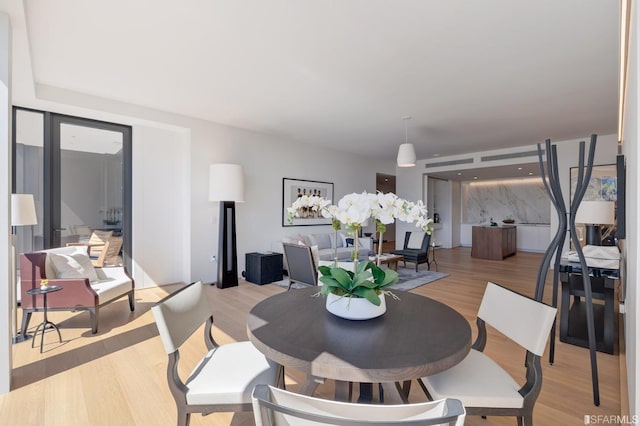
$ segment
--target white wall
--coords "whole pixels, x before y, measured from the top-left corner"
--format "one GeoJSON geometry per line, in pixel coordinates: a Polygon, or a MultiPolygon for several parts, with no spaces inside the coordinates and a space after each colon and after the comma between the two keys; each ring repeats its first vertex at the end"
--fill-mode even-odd
{"type": "Polygon", "coordinates": [[[640,241],[638,233],[640,201],[638,197],[638,188],[640,188],[640,176],[638,172],[638,164],[640,164],[640,152],[637,147],[640,142],[638,131],[638,100],[639,96],[638,77],[638,61],[640,49],[638,26],[640,22],[640,9],[637,2],[632,2],[631,35],[629,40],[628,71],[623,134],[623,151],[626,161],[626,176],[627,180],[626,201],[626,238],[623,245],[623,253],[626,260],[626,293],[624,322],[626,359],[628,377],[629,407],[630,415],[640,415],[640,380],[638,376],[640,372],[637,334],[640,329],[640,316],[638,312],[640,305],[640,293],[637,288],[639,272],[638,267],[638,255],[640,251],[640,241]]]}
{"type": "Polygon", "coordinates": [[[217,255],[218,203],[208,202],[208,173],[210,164],[226,162],[244,165],[246,203],[236,203],[238,258],[238,271],[244,270],[245,253],[270,250],[272,241],[281,241],[284,235],[324,231],[329,232],[331,228],[327,226],[282,227],[282,178],[314,180],[334,183],[334,201],[351,192],[375,191],[377,172],[388,173],[393,170],[393,158],[388,162],[373,161],[365,157],[277,139],[269,136],[212,124],[203,123],[192,128],[191,188],[192,258],[192,278],[210,282],[215,280],[216,265],[210,261],[211,255],[217,255]]]}
{"type": "Polygon", "coordinates": [[[10,63],[11,51],[10,47],[11,35],[11,29],[8,15],[0,12],[0,162],[1,166],[0,181],[0,243],[0,285],[0,394],[8,393],[11,387],[12,349],[12,311],[15,307],[9,296],[15,294],[10,289],[12,285],[12,266],[10,258],[10,216],[11,172],[12,168],[10,134],[11,128],[10,63]]]}

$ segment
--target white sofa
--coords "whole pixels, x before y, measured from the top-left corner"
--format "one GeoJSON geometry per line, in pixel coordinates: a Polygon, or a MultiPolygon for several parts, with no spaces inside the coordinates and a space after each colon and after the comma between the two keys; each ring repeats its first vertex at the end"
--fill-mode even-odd
{"type": "MultiPolygon", "coordinates": [[[[337,240],[334,232],[329,233],[321,233],[299,234],[284,237],[282,241],[273,242],[271,245],[271,252],[283,253],[282,242],[307,245],[312,247],[317,246],[319,259],[331,261],[336,255],[336,244],[338,260],[346,260],[351,258],[354,249],[353,245],[349,244],[348,239],[353,238],[339,232],[337,240]]],[[[372,253],[373,249],[372,239],[369,237],[359,237],[359,253],[360,257],[365,257],[372,253]]],[[[286,263],[284,266],[287,269],[286,263]]]]}

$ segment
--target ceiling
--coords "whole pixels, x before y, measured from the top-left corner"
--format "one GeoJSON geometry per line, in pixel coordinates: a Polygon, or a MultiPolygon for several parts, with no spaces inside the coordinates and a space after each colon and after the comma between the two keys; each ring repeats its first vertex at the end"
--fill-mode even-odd
{"type": "Polygon", "coordinates": [[[405,136],[402,116],[409,114],[408,139],[415,144],[418,159],[534,144],[549,138],[556,141],[617,132],[617,116],[619,41],[619,4],[612,0],[485,0],[481,1],[383,0],[270,0],[185,0],[180,2],[151,0],[95,2],[82,0],[24,1],[24,19],[30,50],[30,65],[35,83],[41,87],[52,87],[198,118],[302,142],[393,161],[405,136]]]}

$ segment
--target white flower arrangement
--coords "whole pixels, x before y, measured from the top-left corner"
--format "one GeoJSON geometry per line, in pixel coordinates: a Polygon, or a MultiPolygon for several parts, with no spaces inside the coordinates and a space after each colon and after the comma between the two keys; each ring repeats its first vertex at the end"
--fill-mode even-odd
{"type": "MultiPolygon", "coordinates": [[[[339,224],[345,225],[346,230],[354,234],[355,240],[354,248],[355,254],[355,259],[358,259],[358,232],[370,217],[376,221],[376,231],[380,233],[379,241],[382,241],[382,235],[386,229],[386,225],[393,223],[396,219],[408,223],[415,223],[416,227],[420,228],[430,235],[432,231],[431,224],[433,220],[427,216],[427,209],[422,201],[412,202],[399,198],[395,193],[370,193],[366,192],[348,194],[341,198],[336,206],[331,201],[317,196],[303,196],[297,199],[287,210],[289,223],[292,223],[294,217],[299,217],[301,211],[312,212],[316,215],[320,214],[326,218],[332,219],[334,230],[340,229],[339,224]]],[[[378,262],[382,251],[381,244],[379,244],[378,262]]]]}

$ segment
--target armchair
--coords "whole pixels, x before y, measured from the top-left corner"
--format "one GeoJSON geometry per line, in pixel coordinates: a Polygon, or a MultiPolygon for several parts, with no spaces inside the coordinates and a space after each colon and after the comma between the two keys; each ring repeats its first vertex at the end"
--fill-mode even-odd
{"type": "Polygon", "coordinates": [[[85,246],[94,266],[97,267],[101,267],[104,265],[112,236],[113,231],[104,231],[94,230],[91,235],[88,241],[72,242],[66,244],[67,247],[76,246],[85,246]]]}
{"type": "Polygon", "coordinates": [[[40,282],[44,279],[48,279],[50,285],[63,285],[63,290],[50,294],[47,300],[48,310],[68,310],[72,311],[83,310],[88,310],[90,314],[92,333],[97,333],[98,327],[99,309],[124,296],[128,297],[130,310],[134,312],[134,281],[124,267],[94,268],[89,259],[86,252],[86,247],[76,247],[72,246],[21,254],[20,258],[21,274],[21,305],[23,312],[21,331],[21,335],[25,336],[32,313],[42,311],[42,298],[29,295],[26,291],[40,286],[40,282]]]}
{"type": "Polygon", "coordinates": [[[418,265],[422,263],[427,263],[429,271],[430,269],[430,263],[428,259],[428,252],[430,244],[430,235],[424,232],[419,231],[417,232],[406,232],[403,249],[399,250],[392,250],[390,253],[403,256],[405,268],[407,261],[415,263],[415,270],[418,271],[418,265]]]}

